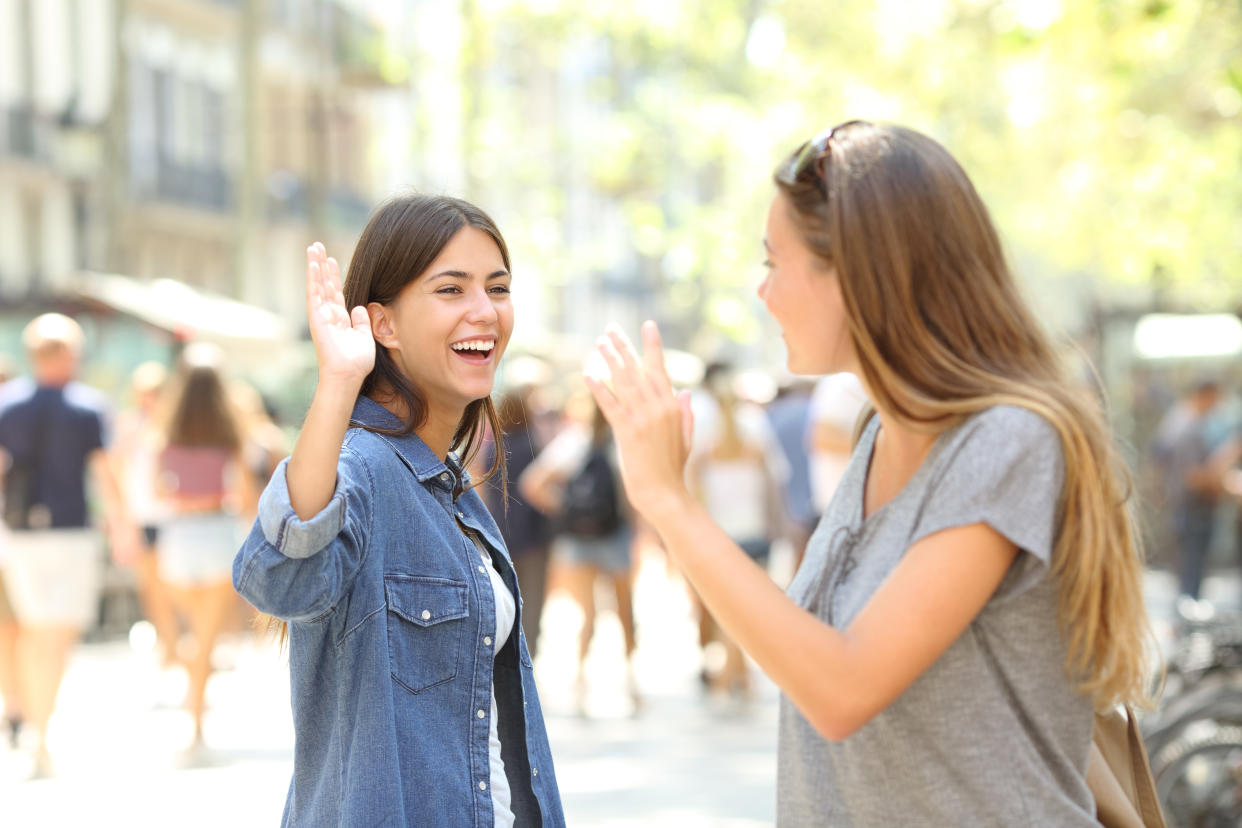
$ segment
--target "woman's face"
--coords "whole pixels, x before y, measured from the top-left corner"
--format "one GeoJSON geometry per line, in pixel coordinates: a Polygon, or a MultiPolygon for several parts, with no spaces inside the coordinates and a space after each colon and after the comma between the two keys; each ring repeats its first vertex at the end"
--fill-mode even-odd
{"type": "Polygon", "coordinates": [[[427,269],[408,285],[387,305],[372,303],[368,307],[377,341],[388,348],[398,368],[426,397],[431,416],[455,425],[467,404],[491,394],[497,365],[512,333],[513,311],[510,296],[511,278],[496,242],[485,231],[466,225],[453,237],[427,269]]]}
{"type": "Polygon", "coordinates": [[[857,370],[855,354],[846,321],[846,312],[835,268],[824,266],[802,239],[791,217],[792,208],[785,194],[778,193],[770,205],[764,240],[767,272],[758,292],[769,312],[780,326],[787,350],[787,367],[792,373],[815,375],[857,370]]]}

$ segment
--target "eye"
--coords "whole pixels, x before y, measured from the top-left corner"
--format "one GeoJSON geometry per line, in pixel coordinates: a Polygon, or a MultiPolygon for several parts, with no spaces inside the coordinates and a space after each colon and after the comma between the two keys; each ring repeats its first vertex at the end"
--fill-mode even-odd
{"type": "Polygon", "coordinates": [[[451,295],[460,294],[461,290],[459,286],[451,284],[442,287],[436,290],[437,294],[451,295]]]}
{"type": "Polygon", "coordinates": [[[762,262],[763,267],[770,270],[774,266],[771,260],[765,258],[762,262]]]}
{"type": "Polygon", "coordinates": [[[508,285],[498,284],[489,288],[490,293],[498,295],[506,295],[511,293],[511,289],[508,285]]]}

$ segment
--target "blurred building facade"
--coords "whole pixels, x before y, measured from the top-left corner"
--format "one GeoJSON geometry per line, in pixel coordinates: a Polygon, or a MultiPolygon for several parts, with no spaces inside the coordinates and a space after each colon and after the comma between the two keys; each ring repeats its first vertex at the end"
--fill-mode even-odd
{"type": "MultiPolygon", "coordinates": [[[[385,81],[375,67],[383,54],[384,32],[368,16],[346,0],[0,0],[0,318],[0,349],[13,349],[19,319],[53,305],[89,316],[86,324],[122,325],[115,312],[90,295],[91,273],[117,274],[142,286],[163,278],[249,302],[294,319],[302,314],[304,246],[319,238],[333,251],[350,251],[372,205],[390,189],[371,148],[394,108],[385,99],[406,93],[385,81]]],[[[194,336],[194,331],[147,331],[148,338],[194,336]]]]}

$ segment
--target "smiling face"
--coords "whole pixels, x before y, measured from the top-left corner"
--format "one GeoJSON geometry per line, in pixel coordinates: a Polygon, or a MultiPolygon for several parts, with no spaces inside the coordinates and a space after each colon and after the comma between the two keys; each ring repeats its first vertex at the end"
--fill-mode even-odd
{"type": "Polygon", "coordinates": [[[388,349],[397,368],[423,393],[428,406],[428,423],[432,428],[454,430],[469,402],[491,395],[496,367],[508,343],[514,322],[510,295],[511,278],[497,243],[485,232],[468,224],[454,235],[423,273],[404,287],[393,301],[386,304],[371,302],[367,307],[376,341],[388,349]]]}
{"type": "Polygon", "coordinates": [[[846,312],[836,270],[819,259],[806,244],[793,221],[790,203],[785,195],[779,193],[771,202],[764,241],[767,258],[767,272],[758,292],[769,312],[781,327],[787,350],[787,368],[795,374],[824,374],[857,370],[855,353],[848,329],[846,312]]]}

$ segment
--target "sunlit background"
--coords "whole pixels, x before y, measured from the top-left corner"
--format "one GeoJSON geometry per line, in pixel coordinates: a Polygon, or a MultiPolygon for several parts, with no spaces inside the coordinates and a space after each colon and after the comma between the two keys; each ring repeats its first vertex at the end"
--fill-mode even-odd
{"type": "Polygon", "coordinates": [[[146,358],[167,361],[188,340],[210,339],[227,349],[230,371],[259,387],[285,429],[296,429],[315,379],[303,311],[304,247],[317,238],[345,264],[370,210],[387,196],[408,189],[463,195],[493,214],[513,251],[517,321],[512,351],[574,369],[604,324],[654,318],[688,363],[727,357],[776,384],[784,358],[781,343],[754,292],[760,278],[762,222],[776,162],[824,126],[854,117],[899,121],[937,137],[959,158],[992,209],[1018,273],[1045,323],[1099,372],[1116,430],[1136,466],[1159,418],[1189,379],[1214,372],[1232,389],[1242,337],[1242,5],[1234,0],[591,0],[391,0],[0,0],[0,356],[22,369],[18,333],[32,314],[53,309],[73,314],[86,328],[89,350],[83,378],[123,401],[129,370],[146,358]]]}

